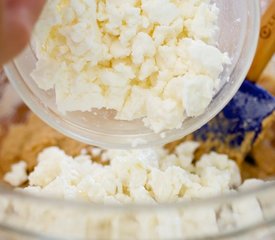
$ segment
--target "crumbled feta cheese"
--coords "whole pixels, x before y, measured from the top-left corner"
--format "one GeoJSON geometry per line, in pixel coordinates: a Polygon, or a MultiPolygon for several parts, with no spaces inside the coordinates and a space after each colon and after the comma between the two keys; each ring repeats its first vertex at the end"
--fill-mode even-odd
{"type": "Polygon", "coordinates": [[[205,41],[213,42],[213,40],[218,30],[218,28],[216,24],[217,19],[219,10],[216,5],[212,5],[211,7],[206,3],[202,3],[197,8],[193,19],[187,19],[186,23],[188,30],[189,36],[193,37],[196,39],[201,39],[205,41]]]}
{"type": "Polygon", "coordinates": [[[102,149],[96,147],[92,147],[90,151],[91,151],[92,156],[96,157],[100,156],[101,152],[102,154],[102,149]]]}
{"type": "MultiPolygon", "coordinates": [[[[236,192],[235,188],[243,189],[254,185],[263,184],[258,181],[250,180],[241,186],[239,171],[235,162],[231,161],[227,156],[214,153],[204,155],[198,162],[194,163],[194,154],[199,144],[195,142],[184,142],[177,147],[174,154],[170,154],[163,148],[155,148],[136,150],[106,150],[102,153],[100,149],[96,148],[92,151],[95,156],[103,154],[105,159],[109,160],[108,165],[101,165],[93,161],[90,156],[82,154],[73,158],[67,155],[57,147],[50,147],[41,152],[38,158],[38,164],[28,177],[29,187],[17,189],[17,191],[43,196],[57,197],[62,199],[81,200],[87,202],[116,205],[125,204],[135,204],[129,206],[136,207],[140,204],[149,204],[149,208],[138,208],[138,211],[125,207],[125,211],[112,211],[112,208],[104,211],[91,208],[91,212],[74,207],[64,208],[59,205],[29,203],[24,201],[0,199],[0,219],[27,227],[31,226],[32,231],[41,231],[55,237],[93,238],[116,239],[135,237],[161,239],[165,238],[180,239],[211,236],[238,227],[248,227],[263,220],[263,212],[260,204],[255,196],[246,196],[241,199],[235,199],[228,203],[192,206],[178,205],[174,208],[163,205],[158,209],[150,208],[160,204],[170,202],[176,205],[185,200],[201,199],[224,193],[236,192]],[[16,219],[9,214],[7,209],[11,209],[17,217],[16,219]]],[[[12,168],[14,176],[16,167],[24,168],[24,162],[12,168]]]]}
{"type": "Polygon", "coordinates": [[[45,187],[46,186],[50,183],[60,174],[61,170],[61,163],[62,159],[67,158],[67,157],[64,152],[59,149],[55,147],[53,147],[48,151],[44,151],[39,155],[38,160],[38,164],[35,168],[35,172],[34,170],[29,176],[28,179],[31,186],[33,185],[41,187],[45,187]]]}
{"type": "Polygon", "coordinates": [[[144,61],[145,57],[154,57],[154,56],[156,52],[155,45],[153,39],[147,34],[142,32],[138,34],[137,35],[133,41],[132,51],[132,55],[133,63],[136,64],[142,64],[144,61]]]}
{"type": "Polygon", "coordinates": [[[225,65],[230,63],[229,58],[216,47],[216,34],[219,30],[217,21],[219,13],[218,7],[208,0],[187,1],[163,0],[130,0],[126,1],[78,0],[49,0],[37,25],[34,34],[33,41],[38,60],[32,76],[40,88],[46,90],[55,89],[57,108],[62,113],[77,111],[90,111],[95,108],[116,110],[115,120],[129,120],[142,119],[145,125],[156,132],[161,132],[162,130],[179,128],[186,117],[194,117],[203,114],[215,94],[214,88],[221,82],[219,76],[223,71],[225,65]]]}
{"type": "Polygon", "coordinates": [[[205,237],[210,234],[209,233],[213,234],[217,234],[219,231],[217,221],[216,212],[214,208],[213,207],[210,207],[201,209],[203,208],[192,209],[184,211],[182,218],[183,224],[183,232],[184,230],[186,236],[195,237],[203,236],[205,237]]]}
{"type": "Polygon", "coordinates": [[[237,200],[239,201],[234,201],[232,204],[233,214],[235,221],[239,227],[247,227],[252,225],[255,226],[255,225],[263,220],[263,212],[261,208],[260,204],[256,197],[251,196],[240,199],[237,200]]]}
{"type": "Polygon", "coordinates": [[[180,11],[177,7],[177,5],[168,0],[142,0],[142,9],[148,17],[151,23],[158,23],[159,25],[163,25],[168,26],[178,17],[180,16],[180,11]]]}
{"type": "Polygon", "coordinates": [[[197,149],[199,146],[199,142],[189,141],[182,144],[178,145],[175,150],[175,152],[177,155],[179,160],[180,160],[178,164],[181,167],[189,170],[191,166],[192,169],[192,162],[194,158],[194,153],[197,149]]]}
{"type": "MultiPolygon", "coordinates": [[[[212,177],[224,176],[222,180],[219,184],[222,187],[224,183],[227,187],[227,188],[239,186],[241,183],[241,178],[239,172],[238,167],[235,162],[229,160],[228,156],[212,152],[212,153],[202,156],[201,160],[196,164],[197,170],[201,177],[206,174],[207,178],[207,182],[208,181],[212,179],[212,177]],[[222,174],[218,174],[219,171],[222,174]],[[228,179],[226,182],[226,178],[228,179]]],[[[215,182],[219,179],[214,180],[213,178],[212,183],[208,182],[208,183],[212,185],[218,184],[215,182]]]]}
{"type": "Polygon", "coordinates": [[[17,187],[21,185],[27,181],[28,180],[27,171],[27,165],[24,161],[20,161],[20,162],[13,165],[12,164],[11,171],[7,173],[6,173],[4,177],[4,181],[15,187],[17,187]]]}
{"type": "Polygon", "coordinates": [[[164,129],[169,129],[180,128],[184,118],[184,116],[183,112],[178,111],[179,107],[179,105],[181,105],[172,99],[167,99],[163,100],[159,97],[149,95],[146,100],[146,106],[147,114],[146,118],[143,119],[145,126],[152,128],[155,132],[159,132],[163,130],[164,129]],[[149,110],[154,109],[154,112],[149,110]]]}

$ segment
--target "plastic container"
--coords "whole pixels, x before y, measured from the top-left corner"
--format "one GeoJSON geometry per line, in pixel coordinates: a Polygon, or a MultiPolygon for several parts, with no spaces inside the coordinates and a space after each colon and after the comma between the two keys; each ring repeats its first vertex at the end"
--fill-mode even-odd
{"type": "Polygon", "coordinates": [[[189,118],[184,121],[180,129],[166,131],[161,134],[157,134],[143,126],[142,121],[120,121],[112,119],[114,115],[112,111],[98,111],[83,113],[75,112],[69,113],[64,116],[58,112],[56,105],[53,91],[46,92],[38,88],[30,76],[31,71],[34,69],[36,59],[35,55],[30,45],[17,59],[5,66],[5,70],[11,82],[24,101],[30,108],[35,113],[47,123],[54,128],[66,135],[77,140],[90,144],[110,148],[144,147],[164,144],[180,138],[198,129],[212,118],[226,105],[236,92],[244,79],[252,61],[255,51],[258,39],[260,11],[258,0],[245,0],[241,1],[237,0],[216,0],[215,2],[220,10],[219,24],[220,30],[218,38],[219,48],[223,51],[228,52],[233,61],[232,65],[228,66],[221,75],[223,85],[204,114],[195,118],[189,118]]]}

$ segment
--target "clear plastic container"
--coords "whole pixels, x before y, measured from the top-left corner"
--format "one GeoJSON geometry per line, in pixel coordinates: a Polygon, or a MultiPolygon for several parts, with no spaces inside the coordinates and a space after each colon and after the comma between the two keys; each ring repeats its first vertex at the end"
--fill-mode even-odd
{"type": "Polygon", "coordinates": [[[161,134],[157,134],[144,127],[142,121],[122,121],[114,120],[114,115],[112,111],[96,111],[84,113],[75,112],[69,113],[65,116],[61,115],[58,111],[56,105],[53,91],[47,92],[40,90],[29,75],[34,68],[36,60],[35,54],[30,46],[17,58],[12,62],[6,65],[5,69],[8,76],[13,85],[24,101],[31,109],[35,113],[47,123],[54,128],[66,135],[77,140],[90,144],[110,148],[144,147],[164,144],[180,138],[198,129],[216,115],[229,102],[240,86],[245,77],[253,58],[257,44],[259,27],[259,19],[260,13],[258,0],[216,0],[215,2],[220,10],[219,24],[220,30],[218,38],[219,48],[223,51],[228,52],[233,61],[232,65],[227,67],[221,75],[223,85],[204,114],[195,118],[189,118],[183,122],[181,129],[167,131],[161,134]]]}

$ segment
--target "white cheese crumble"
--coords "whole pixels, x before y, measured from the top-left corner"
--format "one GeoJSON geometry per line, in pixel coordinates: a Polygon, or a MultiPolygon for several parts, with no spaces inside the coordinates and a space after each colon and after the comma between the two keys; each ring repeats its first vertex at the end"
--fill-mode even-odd
{"type": "Polygon", "coordinates": [[[218,8],[208,0],[187,0],[183,1],[173,0],[109,0],[105,1],[99,0],[48,0],[34,34],[33,41],[38,60],[35,69],[32,73],[33,78],[40,88],[45,90],[54,89],[58,108],[62,113],[73,111],[89,111],[102,108],[116,110],[116,119],[121,120],[143,119],[144,125],[157,132],[167,129],[179,128],[186,117],[195,117],[204,113],[215,93],[215,88],[220,82],[219,76],[223,71],[224,65],[230,63],[228,56],[216,47],[216,35],[219,29],[217,21],[219,13],[218,8]]]}
{"type": "MultiPolygon", "coordinates": [[[[256,184],[250,180],[241,187],[241,179],[237,165],[225,155],[214,153],[204,155],[198,162],[194,163],[194,153],[200,144],[194,142],[185,142],[178,146],[172,155],[162,148],[154,148],[138,150],[108,150],[103,153],[105,159],[111,160],[108,165],[102,165],[93,161],[90,156],[83,154],[73,158],[67,155],[57,147],[49,147],[39,154],[37,167],[28,176],[29,186],[16,190],[43,196],[48,196],[94,203],[113,204],[134,204],[131,206],[140,206],[136,204],[147,204],[154,206],[161,203],[179,203],[185,200],[194,200],[236,191],[237,188],[243,189],[256,184]]],[[[45,204],[28,203],[16,200],[0,205],[0,212],[6,222],[11,222],[15,227],[18,223],[21,227],[31,227],[31,230],[45,233],[56,237],[110,239],[132,238],[145,239],[169,239],[194,237],[198,236],[203,237],[239,227],[245,227],[263,220],[263,214],[260,203],[254,195],[237,201],[232,201],[230,206],[223,203],[196,207],[162,208],[162,210],[130,210],[125,207],[125,211],[119,212],[110,210],[104,211],[84,211],[45,204]],[[20,217],[14,219],[8,215],[11,210],[20,217]]],[[[94,153],[101,153],[100,149],[95,149],[94,153]]]]}
{"type": "Polygon", "coordinates": [[[24,161],[20,161],[20,162],[13,165],[12,164],[11,171],[4,175],[4,181],[15,187],[17,187],[24,183],[28,180],[27,169],[27,165],[24,161]]]}

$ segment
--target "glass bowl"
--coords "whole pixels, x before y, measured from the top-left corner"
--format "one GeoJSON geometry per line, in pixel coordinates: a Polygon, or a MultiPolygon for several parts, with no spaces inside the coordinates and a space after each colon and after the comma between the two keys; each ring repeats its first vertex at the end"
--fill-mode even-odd
{"type": "Polygon", "coordinates": [[[222,83],[222,87],[216,94],[205,113],[198,117],[185,119],[180,129],[168,130],[160,134],[155,133],[143,125],[142,121],[138,120],[134,121],[122,121],[114,120],[114,113],[111,111],[97,111],[82,113],[77,112],[67,113],[65,116],[58,112],[53,92],[46,92],[40,89],[34,82],[30,75],[35,66],[36,58],[31,46],[28,46],[24,52],[10,63],[5,66],[5,71],[13,85],[24,101],[30,108],[35,113],[48,124],[65,135],[80,141],[90,144],[107,148],[118,148],[143,147],[164,144],[180,138],[194,131],[202,126],[222,110],[238,90],[246,75],[251,64],[256,49],[258,37],[260,13],[259,4],[258,0],[217,0],[212,2],[216,3],[220,10],[219,22],[220,32],[218,38],[219,47],[223,52],[228,52],[233,61],[231,65],[225,68],[221,75],[222,83]]]}
{"type": "MultiPolygon", "coordinates": [[[[246,187],[237,191],[233,190],[225,195],[174,203],[150,204],[105,204],[76,201],[69,199],[61,199],[15,190],[0,183],[0,239],[7,240],[106,240],[150,239],[173,240],[204,240],[208,239],[227,240],[275,240],[275,182],[271,178],[269,182],[264,184],[250,180],[246,187]]],[[[0,97],[0,123],[5,132],[15,123],[23,123],[29,111],[23,107],[22,103],[7,81],[1,79],[0,73],[0,97]]],[[[3,147],[0,136],[0,148],[3,147]]]]}
{"type": "Polygon", "coordinates": [[[196,240],[216,239],[223,240],[273,240],[275,236],[275,206],[274,202],[275,190],[275,185],[274,181],[267,184],[243,191],[222,196],[205,199],[168,204],[148,205],[109,205],[85,203],[69,200],[65,201],[47,197],[40,197],[20,192],[15,192],[2,186],[0,188],[0,239],[11,240],[98,240],[104,239],[117,240],[131,239],[196,240]]]}
{"type": "MultiPolygon", "coordinates": [[[[140,239],[185,240],[251,240],[275,240],[275,181],[271,180],[263,185],[259,182],[251,181],[246,188],[220,196],[176,203],[166,203],[153,205],[139,204],[123,204],[119,205],[111,204],[99,204],[76,201],[68,199],[63,200],[45,196],[32,195],[25,192],[17,191],[0,183],[0,239],[7,240],[97,240],[105,239],[116,240],[140,239]],[[178,221],[182,217],[182,221],[178,221]]],[[[3,129],[7,130],[12,124],[24,122],[28,110],[22,107],[22,103],[7,81],[2,78],[0,72],[0,123],[3,129]]],[[[2,146],[0,137],[0,148],[2,146]]]]}

